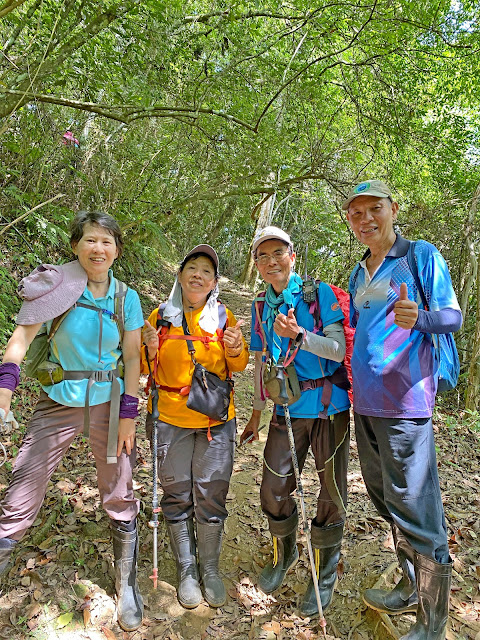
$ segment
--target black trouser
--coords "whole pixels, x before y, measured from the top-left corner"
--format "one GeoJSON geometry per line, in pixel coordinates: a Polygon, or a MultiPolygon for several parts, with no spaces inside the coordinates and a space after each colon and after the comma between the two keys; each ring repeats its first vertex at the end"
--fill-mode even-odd
{"type": "MultiPolygon", "coordinates": [[[[315,524],[320,527],[344,521],[347,497],[347,471],[349,451],[350,418],[348,410],[325,419],[317,418],[291,418],[299,468],[302,472],[309,446],[314,456],[320,483],[315,524]]],[[[278,520],[286,519],[294,513],[295,503],[292,494],[296,487],[296,483],[289,444],[287,429],[284,416],[274,416],[270,424],[268,437],[264,453],[264,462],[262,483],[260,492],[262,509],[268,517],[278,520]]]]}
{"type": "Polygon", "coordinates": [[[446,525],[441,497],[432,424],[431,418],[384,418],[359,415],[355,413],[356,437],[362,472],[369,495],[381,516],[390,524],[394,523],[401,531],[414,550],[441,563],[447,563],[449,559],[446,525]]]}
{"type": "Polygon", "coordinates": [[[159,421],[157,425],[158,443],[158,472],[163,491],[161,505],[165,518],[170,522],[178,522],[195,516],[198,523],[213,523],[222,522],[227,516],[227,511],[225,506],[234,459],[236,428],[236,418],[223,424],[211,427],[211,441],[206,428],[183,428],[159,421]]]}

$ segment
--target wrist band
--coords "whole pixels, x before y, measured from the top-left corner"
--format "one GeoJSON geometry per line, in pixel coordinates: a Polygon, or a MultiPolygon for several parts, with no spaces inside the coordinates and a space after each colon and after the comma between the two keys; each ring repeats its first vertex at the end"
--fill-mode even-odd
{"type": "Polygon", "coordinates": [[[14,392],[19,384],[20,378],[20,367],[15,363],[8,362],[0,365],[0,388],[7,389],[14,392]]]}
{"type": "Polygon", "coordinates": [[[133,419],[139,415],[138,408],[138,398],[127,394],[123,394],[120,404],[119,418],[128,418],[133,419]]]}

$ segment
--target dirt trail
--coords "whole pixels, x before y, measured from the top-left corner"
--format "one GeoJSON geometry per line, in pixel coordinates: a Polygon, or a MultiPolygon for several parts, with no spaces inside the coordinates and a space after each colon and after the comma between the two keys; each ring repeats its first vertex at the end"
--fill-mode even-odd
{"type": "MultiPolygon", "coordinates": [[[[226,526],[221,565],[229,596],[227,604],[217,611],[204,604],[191,612],[181,608],[175,597],[176,573],[163,521],[159,527],[159,588],[154,591],[151,576],[152,530],[148,527],[151,511],[150,449],[144,437],[143,420],[139,428],[138,463],[135,473],[135,488],[141,500],[139,578],[145,602],[145,623],[137,632],[123,633],[114,621],[112,554],[107,518],[100,508],[91,453],[85,440],[78,438],[50,482],[44,506],[30,534],[18,546],[13,567],[3,580],[0,601],[0,637],[12,640],[34,638],[38,640],[128,638],[134,640],[177,640],[218,638],[232,640],[284,640],[292,638],[308,640],[320,637],[316,623],[296,616],[296,604],[305,590],[309,577],[304,539],[299,537],[301,560],[276,595],[267,597],[256,588],[256,577],[269,558],[270,542],[266,521],[259,508],[262,455],[267,430],[261,431],[261,441],[238,449],[228,499],[229,516],[226,526]]],[[[480,492],[479,435],[466,420],[460,428],[450,415],[440,416],[437,437],[439,464],[454,566],[449,640],[480,638],[480,554],[478,545],[480,492]]],[[[360,473],[355,441],[352,433],[349,479],[348,517],[338,584],[327,618],[329,639],[373,640],[400,637],[413,622],[413,616],[400,616],[384,623],[378,615],[364,606],[360,595],[384,573],[387,583],[397,579],[391,542],[387,525],[378,517],[369,500],[360,473]]],[[[251,293],[232,282],[221,279],[222,299],[249,328],[251,293]]],[[[236,400],[239,434],[249,417],[253,394],[252,363],[243,374],[236,374],[236,400]]],[[[318,484],[311,456],[303,473],[308,513],[313,513],[318,484]]],[[[31,391],[21,403],[22,414],[27,416],[33,398],[31,391]]],[[[8,482],[9,469],[0,467],[0,490],[8,482]]],[[[15,455],[17,443],[10,443],[9,453],[15,455]]],[[[265,410],[264,423],[270,418],[265,410]]]]}

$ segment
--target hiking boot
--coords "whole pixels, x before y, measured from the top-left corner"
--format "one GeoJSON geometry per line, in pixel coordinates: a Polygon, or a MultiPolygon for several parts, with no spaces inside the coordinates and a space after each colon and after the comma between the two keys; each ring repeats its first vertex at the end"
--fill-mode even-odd
{"type": "Polygon", "coordinates": [[[126,631],[133,631],[140,627],[143,617],[143,601],[138,588],[137,579],[138,538],[136,524],[134,532],[122,530],[112,519],[113,545],[115,564],[115,586],[117,594],[117,620],[121,628],[126,631]]]}
{"type": "Polygon", "coordinates": [[[444,640],[446,635],[452,568],[452,563],[443,564],[415,552],[414,562],[417,584],[418,599],[417,620],[408,633],[399,640],[444,640]]]}
{"type": "Polygon", "coordinates": [[[394,588],[390,591],[379,589],[370,589],[366,590],[363,596],[363,600],[369,607],[381,612],[391,615],[401,614],[416,611],[418,602],[415,574],[413,562],[414,556],[414,551],[400,530],[393,524],[392,529],[397,557],[403,573],[402,578],[394,588]]]}
{"type": "Polygon", "coordinates": [[[189,519],[178,522],[167,522],[167,529],[169,534],[172,551],[176,561],[178,582],[177,593],[178,600],[183,607],[190,609],[197,607],[203,600],[202,594],[199,583],[199,577],[196,554],[196,546],[194,530],[193,519],[189,519]]]}
{"type": "Polygon", "coordinates": [[[221,550],[223,533],[223,522],[217,523],[197,523],[197,533],[198,555],[201,579],[203,586],[204,597],[208,604],[213,607],[220,607],[224,605],[226,601],[226,592],[225,587],[219,573],[219,558],[221,550]]]}
{"type": "Polygon", "coordinates": [[[296,510],[288,519],[279,521],[269,518],[269,527],[273,542],[273,559],[265,567],[259,576],[258,585],[264,593],[269,594],[275,591],[281,586],[286,574],[297,562],[299,557],[296,542],[296,536],[298,521],[298,514],[296,510]]]}
{"type": "MultiPolygon", "coordinates": [[[[337,568],[340,557],[343,534],[344,522],[324,527],[317,527],[312,522],[311,533],[311,542],[314,553],[319,592],[323,611],[327,609],[332,599],[333,593],[337,580],[337,568]]],[[[318,607],[314,585],[312,576],[300,606],[300,612],[302,616],[309,617],[318,615],[318,607]]]]}
{"type": "Polygon", "coordinates": [[[4,573],[8,565],[9,560],[12,552],[14,548],[17,543],[18,542],[14,540],[9,538],[2,538],[0,541],[0,576],[4,573]]]}

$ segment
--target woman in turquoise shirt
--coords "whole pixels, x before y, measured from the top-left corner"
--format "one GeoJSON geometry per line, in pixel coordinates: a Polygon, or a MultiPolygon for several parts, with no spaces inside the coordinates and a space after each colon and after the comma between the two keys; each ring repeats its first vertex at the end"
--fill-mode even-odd
{"type": "Polygon", "coordinates": [[[21,282],[18,291],[24,302],[17,318],[17,326],[7,345],[0,371],[0,414],[6,422],[13,419],[10,409],[12,395],[19,381],[19,366],[38,331],[45,325],[50,339],[47,365],[37,374],[42,385],[42,391],[14,466],[11,482],[0,505],[0,574],[6,569],[12,550],[35,520],[43,502],[48,482],[77,433],[89,434],[91,448],[96,462],[98,487],[102,504],[110,519],[113,533],[116,583],[118,597],[117,616],[120,626],[128,631],[138,628],[142,622],[143,606],[136,579],[138,542],[136,520],[140,504],[133,494],[132,470],[135,463],[135,419],[137,415],[140,341],[143,319],[138,294],[115,279],[111,267],[124,248],[120,227],[112,217],[100,212],[78,212],[72,224],[70,243],[77,260],[63,265],[41,265],[21,282]],[[57,320],[66,312],[63,321],[57,320]]]}

